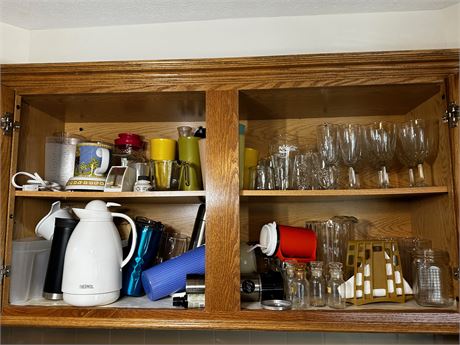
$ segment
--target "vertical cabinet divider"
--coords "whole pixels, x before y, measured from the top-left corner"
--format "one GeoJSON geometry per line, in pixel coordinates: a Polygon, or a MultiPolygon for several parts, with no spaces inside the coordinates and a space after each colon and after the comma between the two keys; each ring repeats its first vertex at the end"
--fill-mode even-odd
{"type": "Polygon", "coordinates": [[[207,91],[206,96],[206,122],[207,126],[206,171],[206,201],[207,205],[206,238],[206,312],[237,312],[240,308],[239,275],[239,209],[238,120],[238,94],[236,90],[227,91],[207,91]]]}

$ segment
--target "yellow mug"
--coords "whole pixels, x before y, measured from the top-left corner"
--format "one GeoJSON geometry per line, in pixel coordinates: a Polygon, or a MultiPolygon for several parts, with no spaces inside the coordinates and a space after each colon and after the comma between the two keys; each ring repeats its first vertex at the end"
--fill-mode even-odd
{"type": "Polygon", "coordinates": [[[176,140],[167,138],[154,138],[150,140],[150,160],[175,160],[176,152],[176,140]]]}
{"type": "Polygon", "coordinates": [[[259,156],[259,151],[253,148],[247,147],[246,146],[244,153],[244,167],[243,184],[243,188],[245,189],[249,189],[249,171],[251,167],[253,167],[257,166],[257,164],[259,156]]]}

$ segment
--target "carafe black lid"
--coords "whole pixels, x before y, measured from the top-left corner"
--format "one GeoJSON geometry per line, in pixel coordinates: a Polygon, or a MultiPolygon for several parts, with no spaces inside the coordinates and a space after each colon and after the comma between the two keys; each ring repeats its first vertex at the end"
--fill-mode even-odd
{"type": "Polygon", "coordinates": [[[55,227],[60,228],[75,228],[79,221],[79,220],[71,218],[60,218],[56,217],[55,220],[55,227]]]}

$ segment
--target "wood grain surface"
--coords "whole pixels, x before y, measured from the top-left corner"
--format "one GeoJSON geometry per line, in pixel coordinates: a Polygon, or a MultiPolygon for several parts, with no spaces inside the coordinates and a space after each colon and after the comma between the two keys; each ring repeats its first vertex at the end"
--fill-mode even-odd
{"type": "MultiPolygon", "coordinates": [[[[12,306],[7,303],[10,278],[5,278],[1,324],[64,327],[150,328],[161,329],[231,329],[332,331],[459,333],[459,311],[418,307],[413,310],[375,310],[371,307],[363,309],[290,311],[281,313],[262,310],[241,310],[239,284],[239,240],[257,240],[261,224],[274,220],[303,227],[305,220],[343,214],[358,216],[363,222],[360,234],[382,237],[419,235],[431,238],[434,244],[448,250],[454,261],[458,256],[459,222],[459,130],[449,131],[442,126],[439,156],[426,173],[435,187],[409,189],[406,170],[397,165],[390,168],[390,180],[396,188],[385,190],[376,189],[376,172],[366,166],[360,171],[365,189],[358,191],[239,191],[238,126],[239,121],[247,125],[246,144],[266,155],[270,141],[277,132],[283,131],[300,138],[303,150],[315,147],[315,126],[325,121],[336,123],[366,123],[382,119],[400,121],[413,116],[435,118],[443,112],[446,100],[458,96],[459,54],[459,49],[444,50],[302,55],[245,58],[45,64],[1,65],[1,85],[17,93],[16,99],[6,98],[7,107],[16,108],[16,117],[24,127],[13,135],[11,174],[19,169],[44,172],[44,144],[46,135],[62,130],[96,140],[113,142],[118,133],[129,131],[142,135],[146,141],[154,137],[177,138],[177,125],[207,126],[207,190],[194,193],[124,193],[101,196],[105,200],[116,200],[124,204],[120,210],[133,216],[142,215],[163,220],[169,228],[189,234],[200,202],[207,201],[206,244],[206,308],[202,310],[162,310],[126,308],[93,308],[12,306]]],[[[9,205],[4,262],[11,262],[11,244],[13,239],[32,236],[35,224],[56,198],[67,205],[79,207],[104,193],[45,193],[8,192],[3,179],[5,172],[2,165],[1,196],[8,194],[9,205]]]]}
{"type": "Polygon", "coordinates": [[[427,333],[448,333],[455,334],[459,332],[458,319],[458,313],[453,311],[436,309],[400,311],[386,311],[369,309],[358,312],[354,311],[285,311],[281,312],[261,310],[254,311],[250,310],[231,312],[214,312],[210,313],[199,310],[161,310],[101,308],[53,308],[9,306],[6,310],[8,315],[2,317],[2,324],[13,326],[22,325],[58,327],[114,328],[187,329],[215,329],[244,330],[310,331],[353,332],[391,332],[404,333],[408,332],[427,333]]]}
{"type": "MultiPolygon", "coordinates": [[[[0,266],[3,267],[5,261],[4,260],[6,237],[6,229],[8,214],[8,207],[10,179],[9,173],[10,169],[12,137],[11,135],[5,135],[4,133],[0,133],[0,191],[1,189],[0,198],[0,266]]],[[[14,101],[15,95],[12,89],[3,86],[1,87],[0,102],[0,116],[3,116],[4,112],[14,113],[14,101]]],[[[2,289],[4,280],[0,279],[0,292],[2,289]]],[[[0,308],[2,304],[2,302],[0,298],[0,308]]]]}
{"type": "Polygon", "coordinates": [[[239,302],[240,297],[239,286],[239,180],[238,167],[239,163],[238,138],[238,99],[236,91],[209,91],[206,95],[207,128],[206,169],[206,186],[207,190],[206,207],[206,312],[222,311],[234,312],[240,309],[239,302]]]}

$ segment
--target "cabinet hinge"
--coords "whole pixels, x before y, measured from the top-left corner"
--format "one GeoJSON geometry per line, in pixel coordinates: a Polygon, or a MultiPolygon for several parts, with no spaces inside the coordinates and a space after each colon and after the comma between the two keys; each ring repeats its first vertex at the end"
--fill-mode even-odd
{"type": "Polygon", "coordinates": [[[18,121],[14,121],[13,118],[14,118],[14,114],[10,112],[5,112],[0,119],[0,127],[2,130],[4,135],[9,134],[14,130],[16,130],[20,128],[20,124],[18,121]]]}
{"type": "Polygon", "coordinates": [[[450,102],[444,115],[442,118],[443,122],[448,124],[449,128],[453,128],[457,127],[459,120],[460,117],[459,112],[459,106],[454,102],[450,102]]]}
{"type": "Polygon", "coordinates": [[[460,280],[460,267],[454,267],[453,269],[453,273],[454,279],[459,280],[460,280]]]}
{"type": "Polygon", "coordinates": [[[2,282],[4,277],[9,277],[10,275],[10,271],[11,267],[8,265],[4,266],[0,266],[0,282],[2,282]]]}

